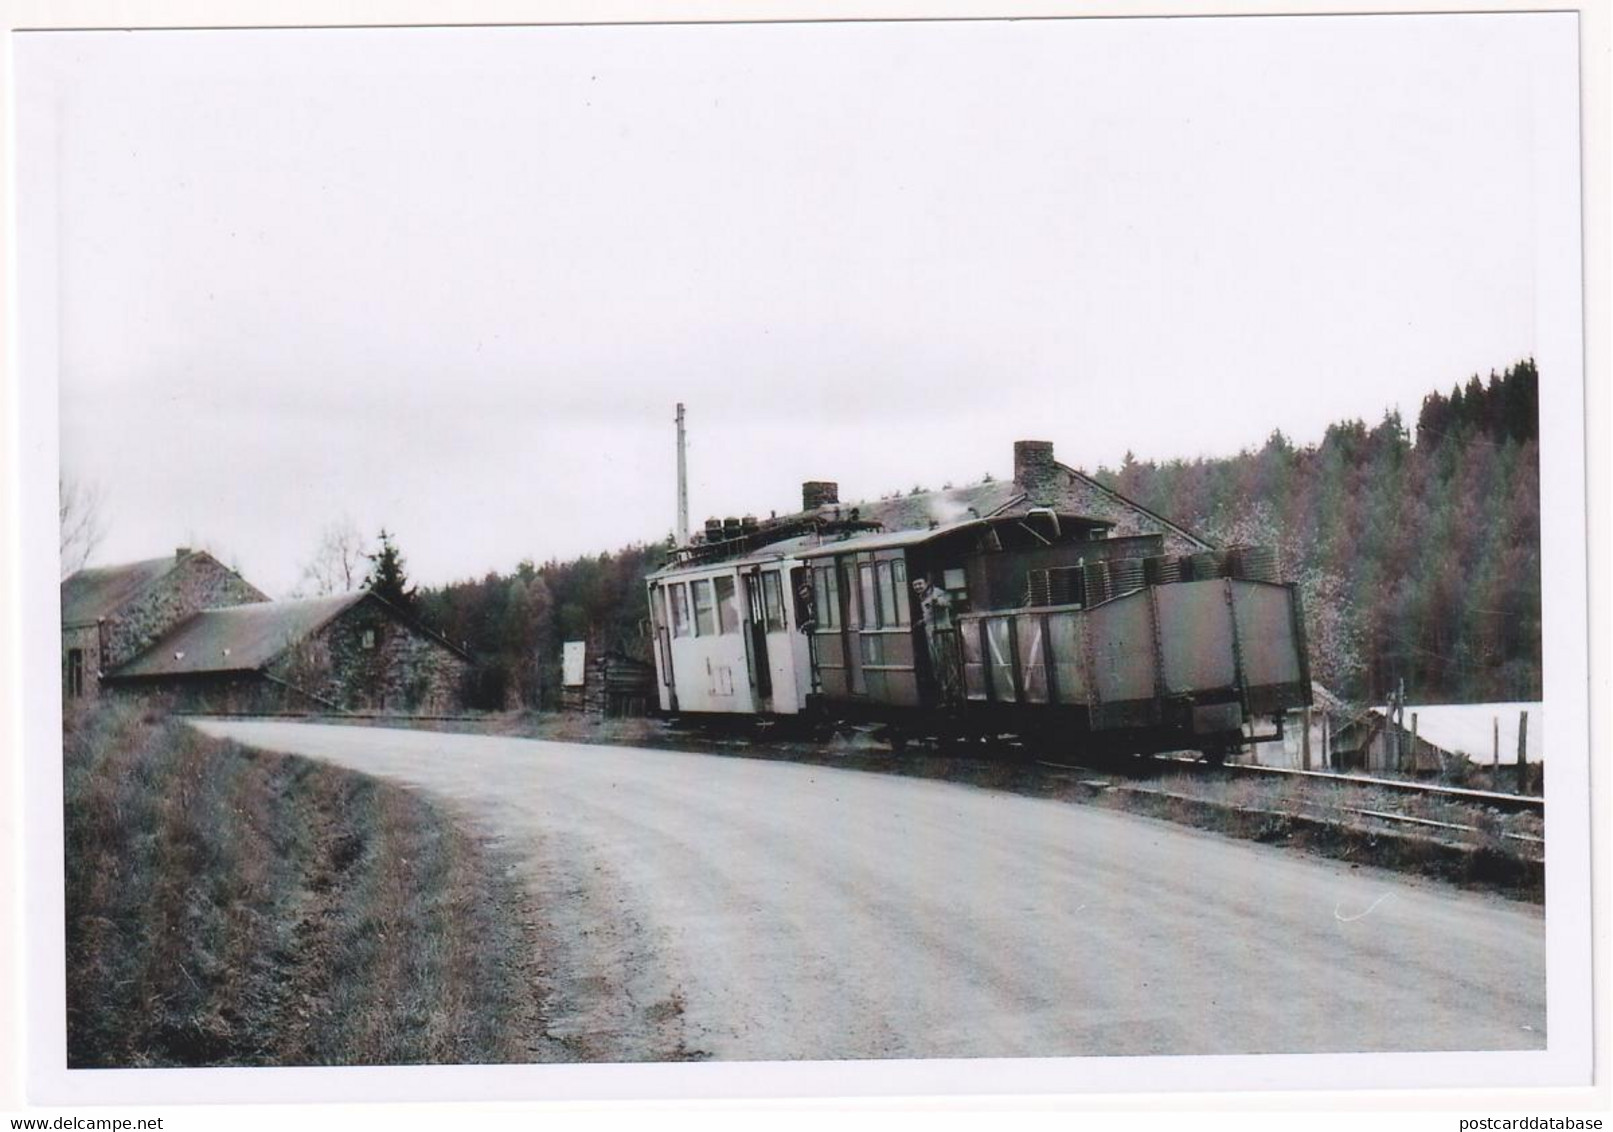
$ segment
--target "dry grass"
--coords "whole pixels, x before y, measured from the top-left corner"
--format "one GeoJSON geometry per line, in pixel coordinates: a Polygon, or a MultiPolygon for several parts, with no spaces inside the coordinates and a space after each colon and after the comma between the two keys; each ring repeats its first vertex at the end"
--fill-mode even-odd
{"type": "Polygon", "coordinates": [[[545,1052],[524,895],[488,851],[415,794],[375,779],[300,758],[250,751],[128,707],[107,707],[69,719],[64,733],[69,1064],[73,1066],[316,1065],[503,1062],[541,1059],[545,1052]]]}

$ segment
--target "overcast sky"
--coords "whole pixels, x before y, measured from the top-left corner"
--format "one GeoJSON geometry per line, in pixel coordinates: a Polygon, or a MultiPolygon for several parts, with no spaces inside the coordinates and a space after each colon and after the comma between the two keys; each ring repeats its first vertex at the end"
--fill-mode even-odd
{"type": "Polygon", "coordinates": [[[845,499],[1010,473],[1014,439],[1045,438],[1074,466],[1236,452],[1276,429],[1315,442],[1329,421],[1399,409],[1412,422],[1424,392],[1537,353],[1538,177],[1574,172],[1577,153],[1541,149],[1539,122],[1566,110],[1543,77],[1577,66],[1571,15],[739,26],[33,34],[18,36],[20,221],[45,252],[22,256],[23,287],[55,294],[55,320],[25,320],[24,335],[55,334],[50,366],[59,382],[62,468],[104,491],[109,529],[101,562],[156,556],[185,541],[211,546],[269,593],[285,593],[332,518],[395,531],[416,580],[431,584],[664,535],[674,521],[674,403],[689,406],[692,518],[796,508],[802,479],[838,479],[845,499]]]}

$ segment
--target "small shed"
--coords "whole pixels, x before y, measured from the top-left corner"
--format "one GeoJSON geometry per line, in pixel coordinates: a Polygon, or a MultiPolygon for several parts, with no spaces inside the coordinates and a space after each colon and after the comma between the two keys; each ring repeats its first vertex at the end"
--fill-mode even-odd
{"type": "Polygon", "coordinates": [[[562,703],[565,710],[582,711],[597,718],[645,716],[656,699],[655,670],[652,664],[629,655],[618,646],[591,654],[583,667],[582,684],[564,686],[562,703]]]}

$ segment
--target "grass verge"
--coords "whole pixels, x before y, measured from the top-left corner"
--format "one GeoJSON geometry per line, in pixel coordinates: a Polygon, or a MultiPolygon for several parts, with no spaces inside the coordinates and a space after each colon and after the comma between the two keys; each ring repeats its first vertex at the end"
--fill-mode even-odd
{"type": "Polygon", "coordinates": [[[513,1062],[565,1058],[544,1035],[526,895],[491,852],[416,794],[368,776],[297,757],[251,751],[129,706],[107,705],[68,718],[64,730],[68,1064],[73,1067],[326,1065],[513,1062]]]}

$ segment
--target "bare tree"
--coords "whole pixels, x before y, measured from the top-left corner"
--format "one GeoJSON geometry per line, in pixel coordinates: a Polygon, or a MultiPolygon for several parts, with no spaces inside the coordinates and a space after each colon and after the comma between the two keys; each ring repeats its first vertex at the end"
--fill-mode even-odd
{"type": "Polygon", "coordinates": [[[313,557],[304,567],[302,575],[292,595],[299,597],[321,596],[351,591],[361,585],[368,563],[367,548],[363,534],[349,515],[326,525],[313,557]]]}
{"type": "Polygon", "coordinates": [[[106,532],[102,496],[98,485],[83,483],[64,474],[59,474],[59,548],[61,577],[65,578],[83,567],[99,546],[106,532]]]}

